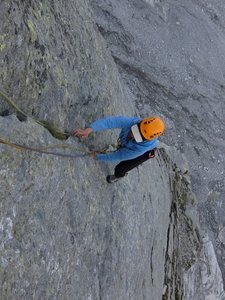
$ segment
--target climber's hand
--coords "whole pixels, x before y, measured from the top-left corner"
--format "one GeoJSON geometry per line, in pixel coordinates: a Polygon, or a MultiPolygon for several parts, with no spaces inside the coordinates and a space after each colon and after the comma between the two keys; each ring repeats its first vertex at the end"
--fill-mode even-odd
{"type": "Polygon", "coordinates": [[[87,128],[85,129],[73,129],[72,131],[72,135],[75,136],[84,138],[84,139],[88,137],[91,132],[92,134],[93,129],[92,131],[92,128],[87,128]]]}
{"type": "Polygon", "coordinates": [[[94,159],[96,159],[96,156],[97,152],[95,151],[93,151],[88,154],[94,159]]]}

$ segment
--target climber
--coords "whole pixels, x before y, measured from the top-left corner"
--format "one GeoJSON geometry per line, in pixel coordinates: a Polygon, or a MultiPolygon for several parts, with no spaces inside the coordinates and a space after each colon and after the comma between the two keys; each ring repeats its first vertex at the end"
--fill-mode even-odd
{"type": "Polygon", "coordinates": [[[119,141],[120,145],[118,149],[114,152],[104,154],[102,153],[92,152],[91,155],[94,159],[111,162],[119,161],[119,164],[115,166],[114,175],[108,175],[106,178],[108,183],[114,183],[119,179],[127,175],[127,172],[131,170],[150,158],[154,157],[155,150],[158,144],[158,137],[164,132],[165,126],[161,118],[157,116],[149,118],[142,119],[138,117],[112,116],[97,120],[88,127],[84,129],[73,129],[71,135],[86,138],[93,132],[103,131],[104,130],[120,128],[119,141]]]}

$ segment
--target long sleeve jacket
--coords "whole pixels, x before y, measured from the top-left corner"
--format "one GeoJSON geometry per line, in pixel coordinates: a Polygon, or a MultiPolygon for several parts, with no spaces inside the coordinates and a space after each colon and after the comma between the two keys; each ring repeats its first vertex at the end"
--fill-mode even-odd
{"type": "Polygon", "coordinates": [[[97,154],[95,159],[112,162],[117,161],[121,161],[133,159],[143,154],[149,150],[154,149],[158,144],[158,140],[157,138],[150,141],[145,141],[138,143],[133,139],[130,140],[131,128],[134,124],[138,124],[142,119],[138,117],[113,116],[97,120],[90,125],[94,132],[96,132],[110,129],[114,129],[118,128],[122,130],[119,135],[121,146],[117,151],[106,154],[97,154]]]}

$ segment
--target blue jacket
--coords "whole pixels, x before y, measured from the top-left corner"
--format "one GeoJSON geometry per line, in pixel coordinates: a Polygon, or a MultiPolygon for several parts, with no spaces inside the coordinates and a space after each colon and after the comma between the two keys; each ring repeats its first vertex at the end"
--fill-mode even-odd
{"type": "Polygon", "coordinates": [[[135,124],[139,123],[142,119],[139,117],[135,117],[113,116],[97,120],[90,125],[94,132],[96,132],[111,129],[121,128],[121,131],[119,137],[122,147],[117,150],[117,151],[106,154],[97,154],[96,157],[98,160],[102,160],[111,162],[116,161],[121,161],[133,159],[143,154],[149,150],[154,149],[158,144],[158,138],[154,139],[150,141],[145,141],[138,143],[134,140],[129,140],[129,136],[131,131],[131,127],[135,124]]]}

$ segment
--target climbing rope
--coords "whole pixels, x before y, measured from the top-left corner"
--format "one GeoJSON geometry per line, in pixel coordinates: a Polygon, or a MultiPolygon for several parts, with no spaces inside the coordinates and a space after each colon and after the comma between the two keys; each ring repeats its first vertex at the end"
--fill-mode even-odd
{"type": "MultiPolygon", "coordinates": [[[[31,147],[28,146],[15,143],[0,137],[0,143],[9,146],[18,150],[25,150],[32,151],[40,153],[48,154],[58,156],[74,158],[87,156],[90,154],[86,153],[79,154],[77,153],[65,153],[53,151],[49,151],[46,149],[55,148],[72,148],[72,146],[68,145],[50,145],[43,148],[31,147]]],[[[47,129],[55,138],[62,140],[66,140],[71,134],[67,132],[63,132],[53,126],[53,125],[46,121],[41,121],[36,119],[32,117],[30,117],[33,121],[47,129]]],[[[0,91],[0,95],[7,104],[23,117],[29,117],[25,112],[20,109],[10,97],[6,95],[6,93],[1,90],[0,91]]]]}
{"type": "MultiPolygon", "coordinates": [[[[25,150],[32,151],[40,153],[53,155],[57,156],[75,158],[88,156],[92,153],[91,152],[81,153],[65,153],[53,151],[49,151],[48,149],[55,148],[73,148],[73,146],[71,145],[67,145],[63,144],[59,145],[49,145],[41,148],[26,146],[28,145],[23,145],[15,143],[0,137],[0,143],[9,146],[18,150],[25,150]]],[[[0,95],[8,104],[10,106],[18,113],[23,117],[28,117],[30,118],[38,124],[42,126],[48,130],[54,137],[60,140],[64,140],[68,139],[71,135],[71,133],[67,132],[63,132],[53,126],[53,125],[46,121],[41,121],[29,116],[16,105],[14,101],[1,90],[0,91],[0,95]]],[[[95,151],[99,153],[103,153],[106,151],[95,151]]]]}
{"type": "MultiPolygon", "coordinates": [[[[0,138],[0,143],[5,145],[9,146],[18,150],[25,150],[32,151],[45,154],[59,156],[63,157],[76,158],[88,156],[91,154],[89,153],[66,153],[51,151],[47,151],[46,149],[55,147],[59,147],[60,146],[58,145],[53,145],[47,146],[44,148],[40,148],[32,147],[11,142],[11,141],[0,138]]],[[[68,148],[71,146],[69,145],[64,145],[64,147],[64,148],[68,148]],[[66,147],[67,146],[69,147],[66,147]]],[[[63,145],[60,145],[61,146],[63,146],[63,145]]]]}
{"type": "Polygon", "coordinates": [[[9,106],[13,108],[13,109],[23,117],[28,117],[35,121],[38,124],[42,126],[48,130],[55,138],[62,140],[65,140],[72,135],[68,132],[63,132],[53,126],[53,125],[46,121],[41,121],[36,119],[32,117],[27,115],[25,112],[20,109],[10,97],[6,95],[6,93],[1,90],[0,91],[0,95],[5,102],[7,102],[9,106]]]}

